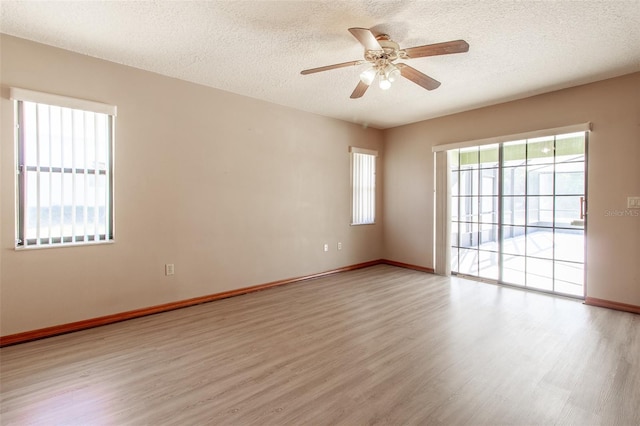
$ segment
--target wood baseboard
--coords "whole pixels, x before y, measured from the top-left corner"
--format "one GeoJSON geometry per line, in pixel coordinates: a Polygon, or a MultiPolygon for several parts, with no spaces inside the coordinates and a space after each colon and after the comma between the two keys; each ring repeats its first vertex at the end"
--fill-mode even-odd
{"type": "Polygon", "coordinates": [[[601,299],[589,297],[586,297],[584,301],[585,304],[595,306],[607,308],[631,313],[640,314],[640,306],[632,305],[601,299]]]}
{"type": "Polygon", "coordinates": [[[381,263],[393,266],[401,267],[403,268],[415,270],[428,273],[434,273],[434,269],[432,268],[409,264],[386,259],[383,259],[379,262],[381,263]]]}
{"type": "Polygon", "coordinates": [[[381,260],[374,260],[319,273],[276,281],[272,282],[194,298],[129,311],[85,320],[28,331],[0,337],[0,347],[11,345],[91,328],[145,316],[200,304],[262,290],[274,287],[308,280],[347,271],[354,270],[385,263],[381,260]]]}

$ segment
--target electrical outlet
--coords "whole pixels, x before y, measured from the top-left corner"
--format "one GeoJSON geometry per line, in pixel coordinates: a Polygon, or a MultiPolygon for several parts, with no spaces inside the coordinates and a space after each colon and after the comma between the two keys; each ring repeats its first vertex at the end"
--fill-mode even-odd
{"type": "Polygon", "coordinates": [[[323,249],[324,247],[324,252],[328,252],[329,250],[329,245],[325,243],[323,249]]]}
{"type": "Polygon", "coordinates": [[[174,264],[165,264],[165,275],[168,276],[174,275],[175,271],[174,264]]]}
{"type": "Polygon", "coordinates": [[[640,197],[634,196],[630,196],[628,197],[627,198],[627,208],[630,209],[640,209],[640,197]]]}
{"type": "Polygon", "coordinates": [[[339,242],[337,244],[337,250],[342,250],[342,244],[343,243],[339,242]]]}

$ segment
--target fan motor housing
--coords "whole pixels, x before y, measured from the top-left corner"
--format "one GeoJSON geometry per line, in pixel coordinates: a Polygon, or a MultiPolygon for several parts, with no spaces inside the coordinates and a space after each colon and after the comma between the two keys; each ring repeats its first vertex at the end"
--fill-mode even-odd
{"type": "Polygon", "coordinates": [[[400,55],[400,51],[398,43],[390,39],[390,37],[386,34],[381,34],[375,37],[382,48],[382,50],[366,50],[364,56],[365,60],[375,63],[381,60],[388,61],[393,61],[397,59],[400,55]]]}

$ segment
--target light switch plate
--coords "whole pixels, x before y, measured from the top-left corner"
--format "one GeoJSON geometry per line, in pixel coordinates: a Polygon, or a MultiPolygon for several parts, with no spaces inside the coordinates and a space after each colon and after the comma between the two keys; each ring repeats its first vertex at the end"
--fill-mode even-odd
{"type": "Polygon", "coordinates": [[[170,276],[174,275],[175,271],[174,264],[165,264],[165,274],[166,276],[170,276]]]}
{"type": "Polygon", "coordinates": [[[627,197],[627,208],[630,209],[640,209],[640,197],[634,196],[629,196],[631,197],[627,197]]]}

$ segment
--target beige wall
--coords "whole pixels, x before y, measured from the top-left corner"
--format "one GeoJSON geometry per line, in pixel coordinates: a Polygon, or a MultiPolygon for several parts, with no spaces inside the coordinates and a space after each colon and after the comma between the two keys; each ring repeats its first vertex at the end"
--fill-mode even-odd
{"type": "Polygon", "coordinates": [[[640,73],[630,75],[520,100],[417,123],[385,131],[384,184],[385,192],[384,215],[385,258],[433,268],[433,205],[434,175],[432,146],[441,144],[499,136],[587,122],[593,123],[589,144],[588,179],[588,196],[589,210],[587,234],[587,296],[640,306],[640,216],[608,217],[605,212],[612,210],[626,210],[626,196],[640,196],[640,73]]]}
{"type": "Polygon", "coordinates": [[[1,106],[0,193],[1,335],[6,335],[319,272],[381,258],[382,225],[350,227],[349,145],[382,150],[382,132],[298,111],[7,36],[1,36],[1,106]],[[12,86],[58,94],[117,105],[115,185],[116,243],[107,245],[14,251],[13,109],[7,90],[12,86]],[[164,277],[164,263],[175,263],[176,276],[164,277]],[[329,253],[322,252],[323,243],[330,243],[329,253]],[[337,241],[343,242],[343,251],[336,251],[337,241]]]}
{"type": "Polygon", "coordinates": [[[605,210],[625,210],[627,195],[640,195],[640,73],[392,129],[383,132],[290,109],[2,35],[1,39],[0,254],[0,334],[6,335],[338,268],[382,257],[433,268],[433,145],[593,121],[589,155],[588,296],[640,306],[640,217],[605,217],[605,210]],[[13,109],[7,93],[11,85],[118,105],[116,136],[116,240],[115,244],[67,248],[15,251],[13,109]],[[380,150],[379,195],[384,202],[377,215],[383,218],[374,226],[349,227],[350,202],[348,145],[380,150]],[[164,263],[175,263],[176,276],[164,277],[164,263]],[[334,250],[339,240],[345,245],[343,251],[334,250]],[[322,252],[323,243],[331,244],[329,253],[322,252]]]}

